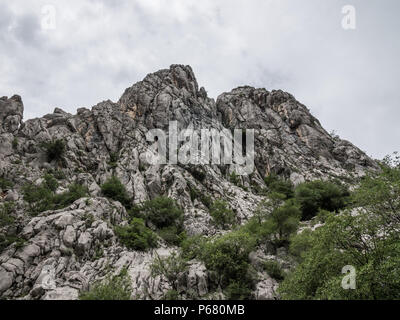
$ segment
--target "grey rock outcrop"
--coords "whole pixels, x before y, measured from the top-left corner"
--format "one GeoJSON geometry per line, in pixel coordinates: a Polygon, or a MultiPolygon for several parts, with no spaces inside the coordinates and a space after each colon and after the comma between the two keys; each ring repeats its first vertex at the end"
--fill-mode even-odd
{"type": "MultiPolygon", "coordinates": [[[[13,182],[13,186],[0,191],[0,203],[7,201],[15,204],[16,230],[0,228],[0,232],[17,234],[21,241],[6,247],[0,254],[0,297],[14,299],[77,299],[79,292],[95,282],[104,278],[109,266],[116,272],[126,266],[133,282],[133,298],[160,299],[170,287],[163,278],[152,278],[149,267],[156,254],[167,255],[174,249],[163,246],[155,251],[143,252],[129,251],[119,243],[114,232],[114,226],[126,223],[127,213],[121,204],[101,197],[100,185],[113,175],[118,176],[135,204],[164,194],[175,199],[184,210],[184,226],[187,234],[211,236],[223,233],[211,221],[208,207],[211,200],[224,199],[234,211],[238,224],[248,220],[263,197],[255,190],[266,187],[262,179],[273,172],[291,179],[296,184],[306,180],[320,178],[360,176],[369,170],[377,170],[377,164],[351,143],[330,136],[304,106],[287,92],[241,87],[220,95],[216,102],[207,96],[205,89],[199,87],[193,72],[189,66],[173,65],[168,69],[157,71],[124,91],[118,102],[104,101],[90,108],[80,108],[74,116],[57,107],[52,114],[22,122],[24,106],[19,96],[0,98],[0,176],[13,182]],[[238,182],[231,181],[230,176],[235,167],[227,165],[153,165],[147,161],[147,156],[155,141],[146,141],[146,133],[154,128],[167,130],[169,121],[177,121],[179,130],[188,128],[221,130],[238,128],[255,130],[255,170],[251,175],[240,177],[238,182]],[[59,190],[65,190],[70,183],[75,182],[88,188],[91,197],[81,199],[65,209],[45,212],[36,217],[29,216],[21,188],[27,181],[38,183],[45,172],[62,172],[59,190]],[[56,160],[49,163],[41,144],[62,138],[66,145],[63,167],[56,160]]],[[[189,269],[180,282],[181,290],[187,292],[187,296],[223,298],[222,292],[211,292],[212,278],[200,261],[192,261],[189,269]]],[[[258,299],[275,299],[277,282],[262,272],[253,296],[258,299]]]]}

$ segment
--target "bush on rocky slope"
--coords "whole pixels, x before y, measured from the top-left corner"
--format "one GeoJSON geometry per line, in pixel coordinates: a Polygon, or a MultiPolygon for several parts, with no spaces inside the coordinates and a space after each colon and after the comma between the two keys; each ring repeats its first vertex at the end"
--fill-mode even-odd
{"type": "Polygon", "coordinates": [[[42,146],[45,150],[48,162],[52,162],[54,160],[58,161],[62,161],[64,156],[66,147],[64,141],[60,139],[56,139],[56,140],[46,142],[42,144],[42,146]]]}
{"type": "Polygon", "coordinates": [[[0,177],[0,190],[4,190],[7,189],[12,188],[13,184],[12,182],[7,179],[3,178],[5,177],[0,177]]]}
{"type": "Polygon", "coordinates": [[[227,202],[222,200],[216,200],[212,205],[210,209],[210,214],[213,219],[214,224],[219,227],[223,229],[227,229],[232,227],[236,222],[236,217],[234,212],[229,207],[227,202]]]}
{"type": "Polygon", "coordinates": [[[319,209],[322,209],[333,212],[345,208],[348,202],[349,192],[345,186],[327,181],[317,180],[303,183],[296,187],[295,192],[295,198],[301,207],[303,220],[308,220],[312,218],[317,214],[319,209]]]}
{"type": "Polygon", "coordinates": [[[128,209],[131,208],[131,201],[130,197],[129,197],[125,187],[120,180],[115,176],[110,177],[105,183],[101,185],[101,189],[104,196],[113,200],[118,201],[128,209]]]}
{"type": "Polygon", "coordinates": [[[169,244],[175,245],[179,245],[184,238],[185,237],[183,225],[183,211],[172,198],[160,196],[133,207],[131,211],[129,212],[132,217],[138,217],[143,219],[149,227],[157,230],[159,235],[169,244]]]}
{"type": "Polygon", "coordinates": [[[115,275],[111,275],[107,276],[105,280],[94,284],[90,290],[81,292],[79,296],[79,300],[130,300],[132,294],[131,279],[128,273],[127,269],[123,268],[119,274],[115,275]]]}
{"type": "Polygon", "coordinates": [[[139,218],[133,218],[128,225],[124,226],[117,226],[115,229],[116,234],[122,244],[124,244],[127,248],[135,250],[144,251],[148,249],[157,247],[157,237],[150,229],[146,227],[143,220],[139,218]]]}
{"type": "Polygon", "coordinates": [[[274,192],[278,193],[283,194],[285,195],[287,199],[292,198],[294,195],[294,187],[291,181],[279,177],[278,175],[271,173],[270,175],[264,178],[264,181],[268,188],[270,192],[274,192]]]}
{"type": "Polygon", "coordinates": [[[83,186],[79,184],[71,184],[65,192],[58,194],[55,193],[55,189],[57,188],[58,184],[52,176],[46,175],[43,180],[43,181],[39,186],[32,183],[28,183],[23,186],[22,191],[25,200],[28,204],[31,215],[35,216],[45,211],[61,209],[71,204],[77,200],[88,195],[88,190],[83,186]]]}

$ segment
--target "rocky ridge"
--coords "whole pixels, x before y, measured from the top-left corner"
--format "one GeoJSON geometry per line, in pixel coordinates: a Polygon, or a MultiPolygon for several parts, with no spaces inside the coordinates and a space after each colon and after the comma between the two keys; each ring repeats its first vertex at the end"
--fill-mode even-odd
{"type": "MultiPolygon", "coordinates": [[[[126,223],[126,210],[121,204],[102,197],[100,185],[113,175],[120,179],[136,204],[160,195],[171,197],[185,210],[184,228],[188,234],[212,236],[221,232],[211,223],[208,208],[198,199],[191,199],[191,188],[213,199],[223,198],[234,209],[239,221],[244,222],[253,215],[253,210],[263,197],[255,191],[265,187],[263,178],[273,173],[286,177],[296,184],[308,180],[316,179],[360,177],[368,170],[377,170],[377,164],[350,142],[333,137],[325,131],[317,119],[311,115],[308,109],[290,94],[279,90],[270,91],[244,86],[220,95],[216,101],[208,97],[204,88],[200,88],[190,66],[173,65],[169,68],[150,74],[143,80],[126,89],[118,102],[104,101],[89,109],[79,108],[75,116],[56,107],[53,113],[23,122],[23,104],[20,96],[0,98],[0,176],[13,182],[14,186],[0,190],[1,202],[13,202],[16,207],[17,230],[6,230],[24,239],[22,244],[12,244],[0,253],[0,297],[14,299],[77,299],[79,292],[95,281],[104,277],[111,266],[116,272],[126,266],[133,282],[134,297],[144,299],[160,299],[169,287],[164,279],[151,277],[149,267],[155,254],[168,255],[173,249],[164,245],[156,250],[145,252],[129,251],[119,243],[113,230],[114,226],[126,223]],[[233,183],[229,177],[234,170],[232,165],[151,165],[145,160],[150,144],[144,137],[150,128],[167,129],[170,120],[177,120],[178,128],[255,129],[255,171],[250,176],[242,176],[239,183],[233,183]],[[60,167],[56,161],[48,162],[40,144],[62,138],[66,143],[65,162],[61,169],[64,175],[58,192],[62,192],[72,181],[87,186],[91,197],[79,199],[71,206],[55,211],[45,212],[33,218],[26,213],[26,205],[21,194],[21,186],[28,181],[39,183],[45,171],[60,167]],[[205,178],[198,180],[196,173],[200,171],[205,178]]],[[[189,271],[180,278],[181,290],[200,298],[209,297],[213,285],[212,276],[199,261],[191,261],[189,271]]],[[[262,272],[253,297],[259,299],[274,299],[277,282],[262,272]]],[[[268,259],[268,250],[258,250],[253,259],[268,259]]]]}

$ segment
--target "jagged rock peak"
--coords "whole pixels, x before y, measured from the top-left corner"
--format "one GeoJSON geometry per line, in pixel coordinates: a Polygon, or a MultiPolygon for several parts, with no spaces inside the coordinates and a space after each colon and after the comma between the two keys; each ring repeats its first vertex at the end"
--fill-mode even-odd
{"type": "Polygon", "coordinates": [[[10,98],[5,96],[0,99],[0,133],[3,132],[15,133],[18,129],[22,122],[24,108],[21,97],[19,95],[15,95],[10,98]]]}

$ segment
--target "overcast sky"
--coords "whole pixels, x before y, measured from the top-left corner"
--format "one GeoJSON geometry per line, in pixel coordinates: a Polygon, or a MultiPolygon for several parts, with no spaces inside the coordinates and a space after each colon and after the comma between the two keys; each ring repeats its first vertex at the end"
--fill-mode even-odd
{"type": "Polygon", "coordinates": [[[27,0],[0,0],[0,96],[22,95],[25,107],[25,119],[41,116],[59,107],[73,114],[81,106],[90,107],[105,99],[118,100],[125,88],[143,79],[145,75],[176,63],[192,65],[200,86],[204,86],[210,96],[215,98],[221,93],[243,84],[269,89],[282,89],[291,93],[301,102],[307,105],[328,131],[335,130],[341,137],[349,140],[376,159],[400,149],[400,89],[400,21],[399,17],[400,0],[240,0],[134,0],[59,0],[55,1],[27,0]],[[342,7],[351,4],[356,10],[356,30],[345,30],[342,26],[342,7]],[[56,28],[52,29],[51,8],[45,5],[54,5],[56,28]]]}

